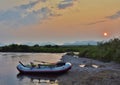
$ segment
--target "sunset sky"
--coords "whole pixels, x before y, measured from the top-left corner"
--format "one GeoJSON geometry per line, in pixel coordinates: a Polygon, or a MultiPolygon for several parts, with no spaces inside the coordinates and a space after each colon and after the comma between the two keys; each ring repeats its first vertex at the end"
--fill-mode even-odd
{"type": "Polygon", "coordinates": [[[0,0],[0,43],[17,43],[19,44],[31,42],[35,43],[44,42],[53,42],[59,44],[66,43],[64,42],[84,41],[93,40],[97,41],[106,40],[116,37],[120,37],[120,0],[0,0]],[[103,34],[107,33],[107,35],[103,34]]]}

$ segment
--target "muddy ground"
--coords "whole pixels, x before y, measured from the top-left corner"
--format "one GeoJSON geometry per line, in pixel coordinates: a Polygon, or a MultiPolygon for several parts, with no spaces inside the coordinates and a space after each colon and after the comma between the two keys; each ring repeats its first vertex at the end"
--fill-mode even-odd
{"type": "Polygon", "coordinates": [[[63,61],[72,63],[72,69],[68,71],[68,72],[64,74],[59,77],[58,76],[59,85],[120,85],[120,64],[117,64],[113,62],[107,63],[106,63],[99,61],[86,58],[78,58],[77,56],[73,56],[65,55],[60,59],[63,61]]]}

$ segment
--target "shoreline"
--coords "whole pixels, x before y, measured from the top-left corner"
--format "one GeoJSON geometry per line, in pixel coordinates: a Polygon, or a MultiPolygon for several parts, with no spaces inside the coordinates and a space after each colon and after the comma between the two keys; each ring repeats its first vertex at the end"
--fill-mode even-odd
{"type": "Polygon", "coordinates": [[[62,75],[58,78],[59,82],[59,85],[120,85],[120,64],[115,63],[111,62],[110,63],[106,63],[96,60],[85,58],[79,58],[76,56],[75,56],[66,55],[62,56],[61,60],[63,61],[72,63],[72,69],[68,72],[67,73],[62,75]],[[83,65],[84,63],[85,67],[80,67],[80,65],[83,65]],[[93,66],[95,65],[99,66],[97,67],[93,66]]]}

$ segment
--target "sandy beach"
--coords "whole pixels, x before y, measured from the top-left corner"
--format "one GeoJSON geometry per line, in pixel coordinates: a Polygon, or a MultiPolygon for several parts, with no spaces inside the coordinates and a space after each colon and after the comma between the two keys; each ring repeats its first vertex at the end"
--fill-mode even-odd
{"type": "Polygon", "coordinates": [[[120,64],[117,64],[113,62],[107,63],[106,63],[99,61],[86,58],[80,58],[76,56],[65,55],[63,56],[62,56],[61,60],[67,62],[71,62],[72,64],[72,68],[68,73],[64,74],[59,77],[58,76],[59,84],[60,85],[120,85],[120,64]]]}

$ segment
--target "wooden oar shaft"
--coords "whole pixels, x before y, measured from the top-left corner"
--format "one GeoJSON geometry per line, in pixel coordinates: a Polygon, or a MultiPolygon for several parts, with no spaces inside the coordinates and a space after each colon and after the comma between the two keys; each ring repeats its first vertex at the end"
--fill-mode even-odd
{"type": "Polygon", "coordinates": [[[48,63],[51,63],[49,62],[41,61],[37,60],[33,60],[36,62],[48,63]]]}

